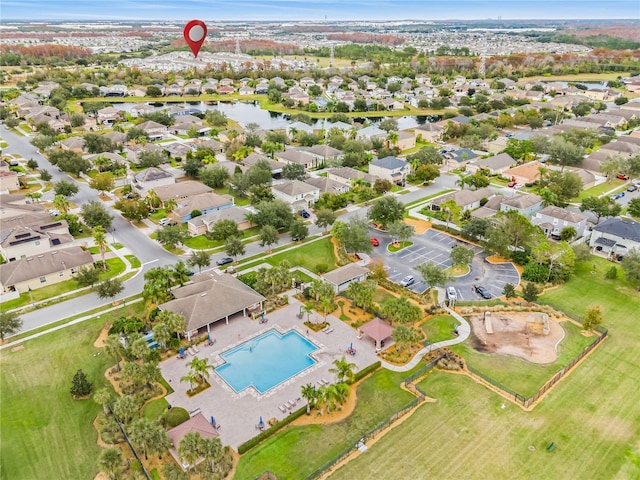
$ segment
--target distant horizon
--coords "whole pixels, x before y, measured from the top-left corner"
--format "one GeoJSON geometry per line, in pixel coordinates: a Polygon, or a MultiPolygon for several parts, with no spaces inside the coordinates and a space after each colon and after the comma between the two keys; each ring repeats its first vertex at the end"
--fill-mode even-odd
{"type": "Polygon", "coordinates": [[[604,2],[600,0],[509,0],[455,0],[436,2],[421,0],[355,0],[344,2],[336,0],[179,0],[112,0],[108,2],[86,2],[79,0],[7,0],[2,2],[2,24],[13,22],[110,21],[130,22],[143,21],[181,21],[197,18],[213,22],[253,22],[257,21],[272,22],[325,22],[425,21],[538,21],[603,20],[640,21],[640,5],[638,0],[620,0],[614,3],[604,2]]]}

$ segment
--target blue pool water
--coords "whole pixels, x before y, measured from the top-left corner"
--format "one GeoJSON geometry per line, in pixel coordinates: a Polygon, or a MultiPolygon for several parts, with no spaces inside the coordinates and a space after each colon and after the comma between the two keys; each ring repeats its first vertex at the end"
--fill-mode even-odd
{"type": "Polygon", "coordinates": [[[290,331],[282,335],[275,330],[271,330],[259,336],[243,343],[221,354],[226,363],[216,368],[216,372],[235,392],[239,392],[252,385],[262,394],[316,363],[309,354],[318,349],[318,347],[295,331],[290,331]]]}

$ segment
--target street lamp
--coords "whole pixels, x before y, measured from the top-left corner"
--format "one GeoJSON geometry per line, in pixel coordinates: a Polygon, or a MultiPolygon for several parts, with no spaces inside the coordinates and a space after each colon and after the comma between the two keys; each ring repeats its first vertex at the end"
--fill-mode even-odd
{"type": "Polygon", "coordinates": [[[33,308],[34,306],[35,308],[35,304],[33,298],[32,290],[30,286],[29,285],[28,289],[30,296],[30,300],[33,308]]]}

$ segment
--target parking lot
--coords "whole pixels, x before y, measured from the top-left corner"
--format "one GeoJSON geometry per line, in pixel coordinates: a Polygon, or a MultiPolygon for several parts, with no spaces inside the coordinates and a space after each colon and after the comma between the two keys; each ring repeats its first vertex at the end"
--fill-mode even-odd
{"type": "Polygon", "coordinates": [[[408,288],[418,293],[424,293],[429,287],[423,280],[416,267],[427,262],[432,262],[444,268],[451,266],[450,251],[454,246],[459,245],[473,249],[476,254],[471,265],[470,272],[462,277],[457,277],[451,284],[456,290],[458,300],[483,300],[474,290],[473,285],[480,285],[486,288],[493,297],[501,296],[506,282],[517,286],[520,280],[518,272],[511,263],[493,264],[486,261],[487,254],[478,246],[470,244],[442,232],[429,228],[424,234],[412,236],[411,240],[415,244],[398,252],[392,253],[387,250],[387,246],[391,243],[391,238],[381,232],[376,231],[375,235],[381,244],[373,249],[372,258],[380,258],[384,263],[390,280],[399,283],[406,275],[412,275],[416,281],[408,288]]]}

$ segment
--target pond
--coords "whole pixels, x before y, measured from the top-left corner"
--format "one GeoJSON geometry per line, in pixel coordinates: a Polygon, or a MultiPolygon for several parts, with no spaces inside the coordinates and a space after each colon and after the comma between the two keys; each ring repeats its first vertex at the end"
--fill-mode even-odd
{"type": "MultiPolygon", "coordinates": [[[[290,115],[276,112],[271,112],[262,109],[258,103],[248,102],[221,102],[217,104],[209,104],[205,102],[168,102],[163,106],[155,106],[156,110],[161,111],[171,106],[181,106],[195,111],[204,112],[208,110],[217,110],[222,112],[229,118],[237,122],[244,127],[250,123],[257,123],[260,129],[269,130],[285,129],[291,123],[290,115]]],[[[399,131],[428,123],[429,118],[425,116],[403,116],[399,117],[393,117],[398,123],[399,131]]],[[[363,123],[367,121],[373,125],[389,117],[367,118],[355,117],[354,122],[363,123]]],[[[113,105],[118,109],[129,112],[137,103],[126,102],[113,105]]],[[[324,125],[325,119],[314,119],[313,126],[319,129],[324,125]]]]}

